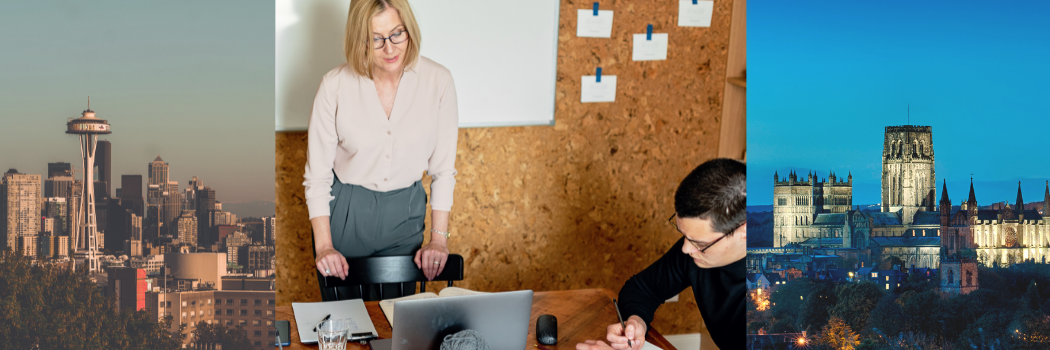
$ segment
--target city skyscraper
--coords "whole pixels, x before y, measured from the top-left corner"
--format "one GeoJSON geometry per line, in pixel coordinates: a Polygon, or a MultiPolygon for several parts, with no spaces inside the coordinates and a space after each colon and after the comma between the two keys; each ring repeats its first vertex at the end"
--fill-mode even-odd
{"type": "Polygon", "coordinates": [[[68,198],[72,197],[73,190],[72,192],[74,182],[76,181],[72,175],[59,175],[48,178],[44,182],[44,197],[59,197],[68,198]]]}
{"type": "Polygon", "coordinates": [[[40,175],[30,175],[18,173],[16,169],[11,169],[3,175],[2,183],[0,183],[0,212],[3,216],[0,220],[0,233],[7,247],[13,250],[18,250],[21,237],[34,236],[38,234],[41,221],[39,216],[40,210],[39,206],[41,201],[40,190],[40,175]]]}
{"type": "Polygon", "coordinates": [[[61,162],[57,162],[51,163],[49,161],[48,166],[47,178],[50,178],[58,176],[73,176],[71,167],[70,163],[61,162]]]}
{"type": "Polygon", "coordinates": [[[97,140],[96,153],[95,170],[97,174],[96,182],[98,187],[96,187],[96,202],[103,198],[108,198],[112,196],[113,183],[111,178],[112,148],[110,141],[106,140],[97,140]]]}
{"type": "Polygon", "coordinates": [[[159,204],[167,185],[168,179],[168,164],[158,155],[154,160],[148,164],[148,179],[147,204],[159,204]]]}
{"type": "MultiPolygon", "coordinates": [[[[95,156],[97,138],[99,134],[111,134],[110,125],[104,120],[95,117],[95,112],[90,109],[90,102],[88,108],[84,110],[81,117],[68,122],[66,133],[78,135],[80,139],[81,154],[84,158],[84,188],[83,205],[84,215],[82,221],[76,224],[84,228],[76,240],[86,242],[86,249],[82,252],[77,252],[77,258],[86,260],[88,271],[93,274],[101,271],[97,257],[97,228],[94,201],[93,171],[95,156]]],[[[76,259],[74,259],[73,267],[75,271],[76,259]]]]}
{"type": "Polygon", "coordinates": [[[140,217],[144,214],[142,190],[142,175],[125,175],[121,175],[121,186],[120,197],[122,206],[130,210],[140,217]]]}

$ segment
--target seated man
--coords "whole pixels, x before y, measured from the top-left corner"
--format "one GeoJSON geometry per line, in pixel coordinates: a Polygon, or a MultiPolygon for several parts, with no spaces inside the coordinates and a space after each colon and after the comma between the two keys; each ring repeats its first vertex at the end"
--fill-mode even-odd
{"type": "Polygon", "coordinates": [[[710,332],[712,340],[722,349],[743,349],[745,345],[745,289],[746,223],[746,166],[740,162],[728,159],[716,159],[704,163],[691,172],[681,183],[675,194],[675,213],[669,220],[670,226],[684,236],[664,255],[640,273],[630,278],[619,293],[619,306],[626,328],[619,323],[609,325],[607,337],[609,344],[599,341],[589,340],[576,346],[579,350],[602,349],[640,349],[644,344],[644,338],[658,305],[691,286],[701,315],[710,332]]]}

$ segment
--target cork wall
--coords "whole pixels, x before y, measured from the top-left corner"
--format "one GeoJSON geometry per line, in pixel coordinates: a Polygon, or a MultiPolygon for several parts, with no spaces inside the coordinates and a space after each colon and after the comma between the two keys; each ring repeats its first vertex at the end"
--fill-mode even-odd
{"type": "MultiPolygon", "coordinates": [[[[673,193],[679,181],[700,163],[717,156],[732,2],[716,0],[711,28],[677,27],[678,1],[601,1],[601,10],[615,10],[612,38],[576,38],[576,9],[590,9],[592,2],[566,0],[562,2],[558,46],[555,126],[460,129],[456,165],[458,172],[450,225],[450,252],[464,256],[466,278],[456,286],[483,291],[530,289],[535,291],[604,288],[617,292],[626,280],[665,253],[680,236],[666,221],[673,213],[673,193]],[[646,24],[653,24],[654,33],[670,33],[667,61],[631,62],[632,34],[645,32],[646,24]],[[600,65],[604,74],[619,77],[615,103],[580,103],[580,76],[593,74],[600,65]]],[[[313,264],[310,226],[301,183],[306,157],[306,132],[276,133],[277,195],[277,304],[320,300],[313,264]]],[[[700,333],[703,324],[690,291],[686,289],[679,302],[662,305],[653,326],[663,334],[700,333]]],[[[437,291],[443,286],[432,282],[427,290],[437,291]]],[[[429,193],[429,176],[423,180],[429,193]]]]}

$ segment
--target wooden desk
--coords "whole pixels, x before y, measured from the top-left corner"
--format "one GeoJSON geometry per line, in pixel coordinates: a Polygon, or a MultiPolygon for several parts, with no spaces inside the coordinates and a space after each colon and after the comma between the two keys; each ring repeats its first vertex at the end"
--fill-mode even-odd
{"type": "MultiPolygon", "coordinates": [[[[558,321],[559,344],[547,347],[554,350],[561,349],[575,349],[575,345],[588,339],[605,340],[607,326],[619,321],[611,300],[616,295],[607,289],[587,289],[583,290],[540,292],[534,293],[534,297],[527,341],[526,350],[536,350],[535,326],[537,318],[544,314],[554,315],[558,321]]],[[[287,349],[317,349],[318,345],[305,345],[300,343],[293,313],[291,306],[277,306],[276,311],[276,320],[288,320],[291,324],[291,345],[283,348],[287,349]]],[[[392,335],[392,329],[381,309],[378,302],[365,302],[366,308],[381,339],[389,339],[392,335]]],[[[657,331],[649,328],[646,339],[651,343],[665,350],[677,350],[657,331]]],[[[354,343],[348,345],[347,349],[369,349],[370,347],[354,343]]]]}

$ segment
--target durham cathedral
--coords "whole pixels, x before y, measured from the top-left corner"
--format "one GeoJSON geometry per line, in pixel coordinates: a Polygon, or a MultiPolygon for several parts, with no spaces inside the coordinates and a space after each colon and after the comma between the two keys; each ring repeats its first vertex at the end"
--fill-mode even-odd
{"type": "Polygon", "coordinates": [[[857,257],[858,261],[878,264],[894,257],[906,266],[941,268],[942,288],[954,288],[954,292],[966,293],[976,287],[976,262],[989,266],[994,264],[1007,265],[1028,260],[1045,263],[1050,253],[1050,215],[1045,208],[1050,208],[1050,181],[1043,196],[1044,214],[1024,207],[1020,185],[1014,205],[1000,205],[991,210],[979,209],[971,178],[969,197],[953,213],[946,183],[942,183],[941,197],[937,202],[932,127],[907,125],[885,127],[882,161],[881,207],[879,212],[863,212],[852,207],[852,173],[843,179],[832,172],[822,179],[812,172],[803,176],[792,171],[784,177],[774,174],[774,247],[797,246],[819,248],[845,256],[857,257]]]}

